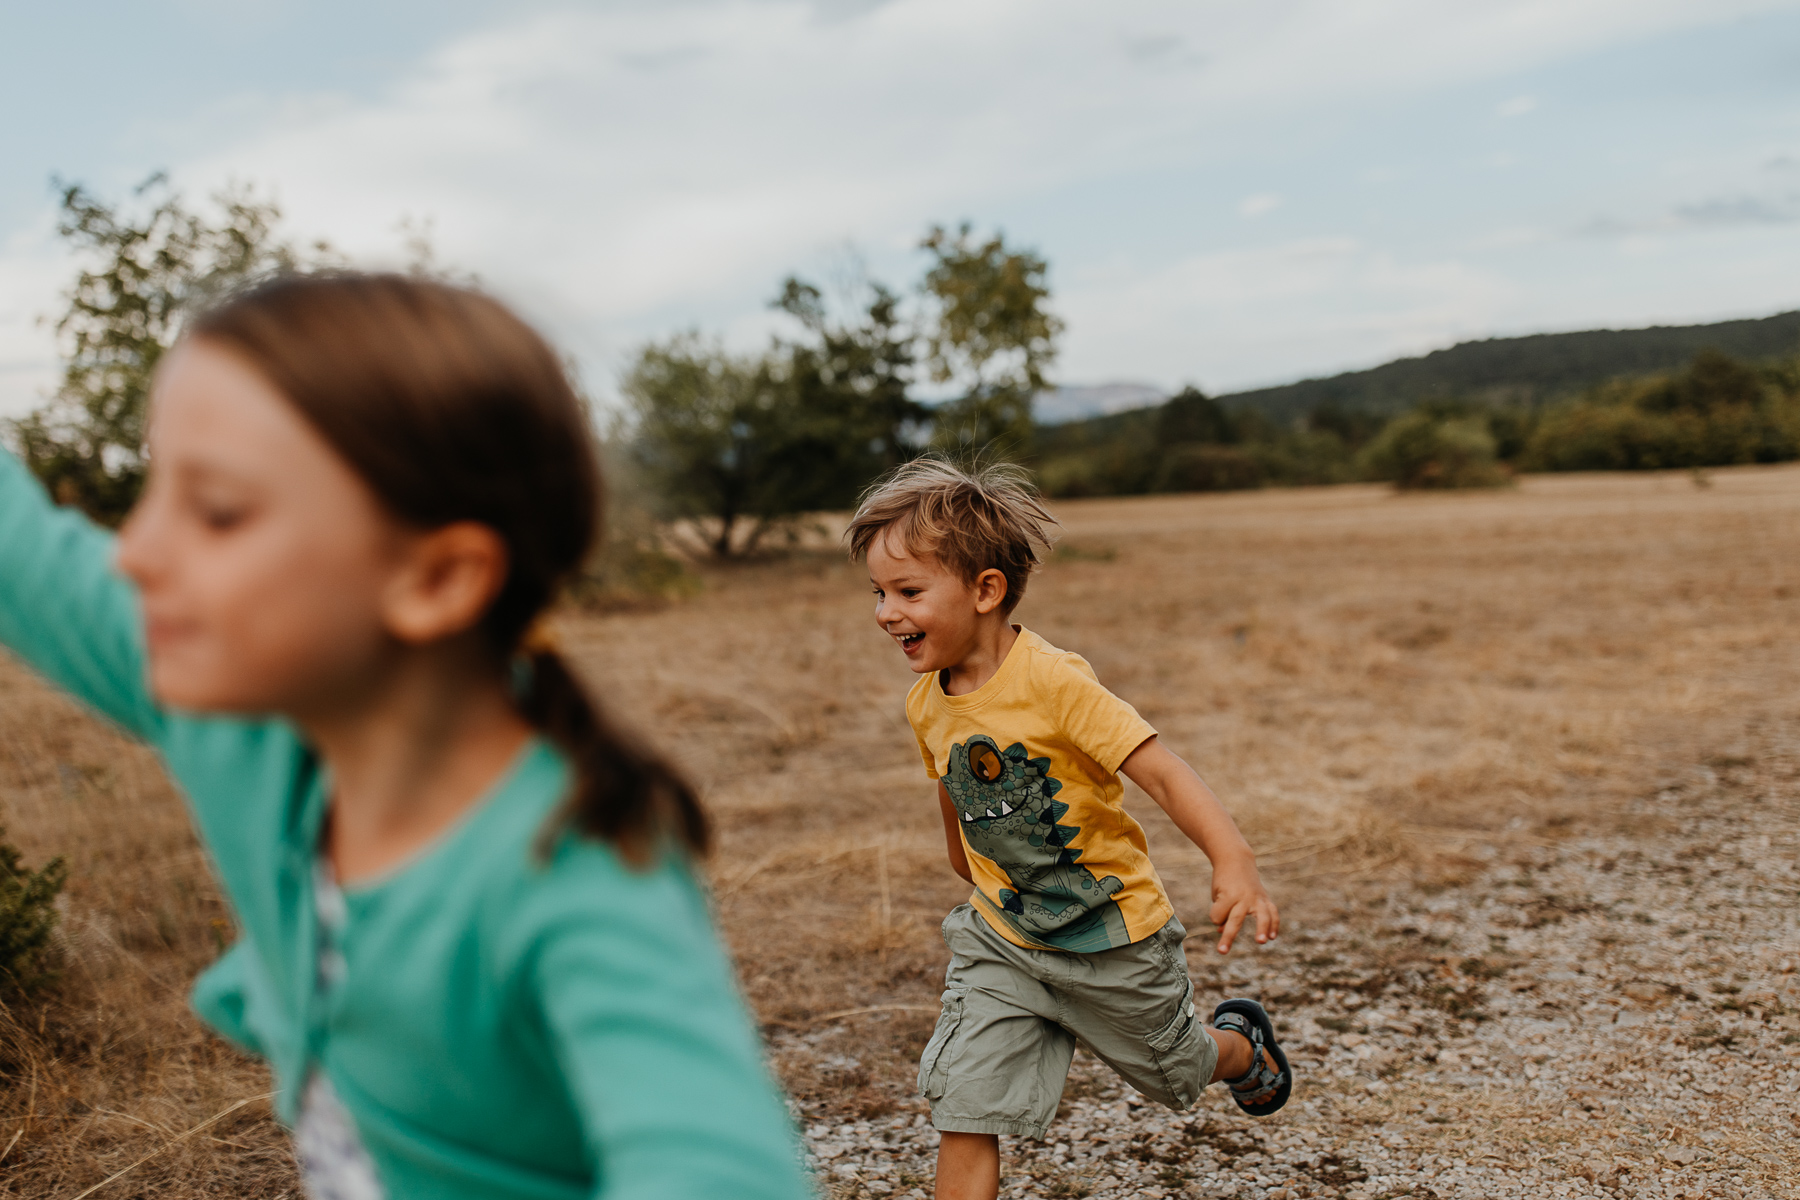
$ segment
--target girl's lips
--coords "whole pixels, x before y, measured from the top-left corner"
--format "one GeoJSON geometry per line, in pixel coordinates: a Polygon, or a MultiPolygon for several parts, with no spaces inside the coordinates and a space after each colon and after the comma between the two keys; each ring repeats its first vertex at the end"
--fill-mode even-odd
{"type": "Polygon", "coordinates": [[[182,623],[166,619],[146,618],[144,625],[146,645],[153,650],[160,649],[179,639],[189,631],[189,627],[182,623]]]}
{"type": "Polygon", "coordinates": [[[917,635],[911,635],[901,638],[900,643],[903,652],[909,656],[913,656],[921,650],[924,638],[922,634],[917,635]]]}

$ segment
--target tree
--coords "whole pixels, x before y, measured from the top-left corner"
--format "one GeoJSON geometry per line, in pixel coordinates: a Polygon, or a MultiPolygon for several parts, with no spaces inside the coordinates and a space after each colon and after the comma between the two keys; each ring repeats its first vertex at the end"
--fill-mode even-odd
{"type": "Polygon", "coordinates": [[[1158,442],[1165,447],[1185,443],[1228,444],[1239,441],[1238,431],[1230,415],[1215,401],[1193,386],[1187,386],[1166,401],[1157,412],[1158,442]]]}
{"type": "MultiPolygon", "coordinates": [[[[63,380],[49,403],[8,428],[22,456],[60,503],[76,505],[102,524],[117,524],[129,510],[142,486],[144,429],[151,379],[158,360],[177,338],[188,316],[215,298],[262,277],[303,265],[302,253],[275,235],[280,209],[245,188],[230,188],[215,195],[212,215],[189,208],[159,172],[134,191],[138,211],[105,202],[78,184],[61,184],[60,234],[93,263],[79,272],[55,329],[65,348],[63,380]]],[[[321,243],[312,248],[312,258],[322,259],[329,250],[321,243]]]]}
{"type": "Polygon", "coordinates": [[[938,409],[936,441],[951,449],[987,448],[1015,454],[1023,450],[1032,435],[1032,398],[1047,387],[1045,373],[1054,360],[1063,323],[1048,311],[1047,262],[1033,252],[1009,250],[1000,232],[981,242],[973,241],[971,226],[965,222],[953,237],[941,226],[934,226],[920,244],[933,258],[921,288],[933,310],[924,341],[924,360],[934,383],[956,385],[962,394],[938,409]]]}
{"type": "Polygon", "coordinates": [[[813,340],[781,344],[789,359],[797,409],[824,443],[814,448],[827,457],[814,460],[814,470],[825,469],[834,477],[817,485],[832,508],[852,502],[867,481],[915,456],[920,433],[931,421],[932,411],[908,394],[916,369],[917,332],[901,315],[899,297],[879,282],[866,282],[852,321],[833,320],[819,287],[790,276],[772,306],[795,317],[813,340]]]}
{"type": "Polygon", "coordinates": [[[632,445],[637,463],[662,499],[669,516],[713,519],[718,523],[710,545],[719,557],[729,557],[740,548],[736,536],[741,520],[756,522],[743,548],[753,548],[773,520],[800,511],[790,490],[794,441],[801,437],[791,380],[777,356],[734,356],[694,331],[643,348],[620,386],[636,420],[632,445]]]}
{"type": "Polygon", "coordinates": [[[1008,251],[1001,235],[977,244],[966,225],[954,238],[935,227],[922,244],[934,261],[918,291],[926,304],[909,312],[898,292],[864,277],[838,303],[829,303],[821,288],[797,276],[788,277],[771,305],[798,321],[803,336],[777,340],[760,356],[735,356],[694,332],[644,347],[621,383],[635,420],[630,435],[635,460],[671,515],[708,520],[711,550],[721,557],[753,549],[770,528],[803,513],[850,506],[870,480],[919,453],[932,430],[940,443],[961,448],[1020,450],[1029,434],[1031,396],[1042,388],[1061,323],[1043,311],[1045,263],[1030,253],[1008,251]],[[934,410],[913,398],[911,388],[924,373],[962,389],[962,396],[934,410]],[[747,536],[739,536],[745,520],[755,522],[747,536]]]}

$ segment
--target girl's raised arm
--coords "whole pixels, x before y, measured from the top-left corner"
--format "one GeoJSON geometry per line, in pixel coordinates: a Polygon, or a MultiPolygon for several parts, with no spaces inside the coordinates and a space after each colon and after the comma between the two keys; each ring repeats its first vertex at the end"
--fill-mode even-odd
{"type": "Polygon", "coordinates": [[[113,537],[75,512],[54,507],[37,481],[11,453],[0,447],[0,644],[64,689],[139,737],[154,739],[164,719],[148,690],[141,624],[134,590],[113,568],[113,537]]]}

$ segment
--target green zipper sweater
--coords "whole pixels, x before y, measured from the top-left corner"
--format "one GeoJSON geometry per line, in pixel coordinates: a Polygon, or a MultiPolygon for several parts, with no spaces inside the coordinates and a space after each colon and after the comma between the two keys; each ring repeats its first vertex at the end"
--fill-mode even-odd
{"type": "Polygon", "coordinates": [[[347,968],[327,991],[317,987],[319,939],[311,870],[328,796],[319,761],[285,722],[194,717],[160,708],[149,693],[136,593],[112,568],[112,538],[73,513],[55,508],[16,459],[0,449],[0,645],[158,751],[184,794],[241,926],[238,943],[199,979],[192,998],[200,1015],[229,1039],[272,1062],[278,1086],[277,1113],[291,1124],[309,1069],[323,1070],[353,1118],[393,1200],[759,1200],[808,1196],[787,1114],[767,1076],[701,891],[686,864],[672,857],[646,872],[625,865],[606,844],[565,834],[546,859],[533,855],[533,840],[567,788],[566,763],[547,743],[534,742],[462,822],[381,882],[349,890],[341,948],[347,968]]]}

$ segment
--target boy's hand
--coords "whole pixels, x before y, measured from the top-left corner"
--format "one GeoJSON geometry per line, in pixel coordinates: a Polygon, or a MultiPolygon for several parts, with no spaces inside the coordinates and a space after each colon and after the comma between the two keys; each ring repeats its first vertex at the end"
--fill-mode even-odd
{"type": "Polygon", "coordinates": [[[1216,864],[1213,875],[1211,921],[1222,930],[1217,949],[1220,954],[1228,954],[1245,920],[1250,919],[1258,945],[1273,941],[1279,933],[1279,914],[1275,904],[1264,887],[1253,861],[1242,865],[1216,864]]]}

